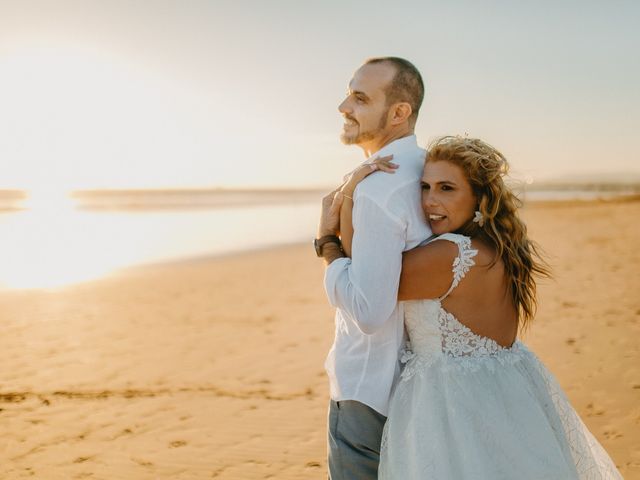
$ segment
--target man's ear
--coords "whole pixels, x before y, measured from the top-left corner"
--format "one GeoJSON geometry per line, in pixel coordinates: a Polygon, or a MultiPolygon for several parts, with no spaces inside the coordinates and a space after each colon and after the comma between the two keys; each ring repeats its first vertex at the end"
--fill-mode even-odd
{"type": "Polygon", "coordinates": [[[406,102],[401,102],[393,105],[391,112],[391,118],[390,120],[392,125],[397,125],[407,122],[412,113],[412,108],[410,104],[406,102]]]}

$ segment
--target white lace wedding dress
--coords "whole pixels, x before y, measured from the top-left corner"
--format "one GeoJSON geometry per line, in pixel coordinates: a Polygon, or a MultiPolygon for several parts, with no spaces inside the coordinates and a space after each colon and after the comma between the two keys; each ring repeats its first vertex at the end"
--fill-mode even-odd
{"type": "Polygon", "coordinates": [[[459,253],[453,264],[454,279],[449,292],[439,299],[404,302],[405,324],[410,337],[411,351],[405,352],[402,359],[406,364],[392,397],[388,419],[383,434],[379,480],[465,480],[622,479],[610,458],[581,421],[554,378],[528,348],[518,340],[509,348],[501,347],[491,339],[476,335],[442,307],[441,302],[458,284],[472,265],[477,251],[472,249],[470,239],[457,234],[445,234],[437,238],[458,244],[459,253]]]}

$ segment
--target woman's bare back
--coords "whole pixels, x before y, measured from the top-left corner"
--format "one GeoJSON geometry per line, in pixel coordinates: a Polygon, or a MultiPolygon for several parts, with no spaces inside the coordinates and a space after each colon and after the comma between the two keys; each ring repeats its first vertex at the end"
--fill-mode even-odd
{"type": "MultiPolygon", "coordinates": [[[[492,266],[490,266],[495,256],[495,250],[484,242],[474,239],[471,243],[472,248],[479,251],[473,260],[475,264],[466,274],[459,284],[442,302],[443,308],[452,314],[462,323],[478,335],[490,338],[501,346],[508,347],[515,341],[517,333],[517,312],[510,295],[503,264],[500,259],[492,266]]],[[[446,293],[452,281],[452,264],[458,253],[456,245],[446,241],[434,241],[426,245],[405,253],[398,300],[414,300],[440,297],[446,293]]]]}

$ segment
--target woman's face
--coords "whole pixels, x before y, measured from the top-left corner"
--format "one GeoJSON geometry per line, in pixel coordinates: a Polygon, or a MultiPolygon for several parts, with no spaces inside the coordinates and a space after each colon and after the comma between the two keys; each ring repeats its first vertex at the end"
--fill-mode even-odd
{"type": "Polygon", "coordinates": [[[427,161],[421,182],[422,188],[422,206],[426,217],[434,234],[440,234],[456,231],[472,218],[476,209],[477,202],[471,187],[461,167],[446,161],[427,161]]]}

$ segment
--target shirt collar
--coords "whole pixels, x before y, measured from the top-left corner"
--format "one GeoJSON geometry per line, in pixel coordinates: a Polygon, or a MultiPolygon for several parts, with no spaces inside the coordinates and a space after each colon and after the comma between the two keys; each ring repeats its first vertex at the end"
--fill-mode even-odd
{"type": "MultiPolygon", "coordinates": [[[[412,134],[398,139],[391,142],[370,156],[365,163],[370,163],[374,158],[390,155],[397,155],[405,152],[405,151],[418,149],[416,134],[412,134]]],[[[393,161],[396,161],[395,157],[393,161]]]]}

